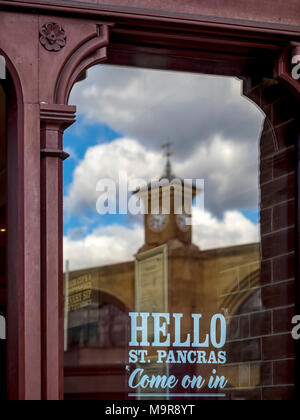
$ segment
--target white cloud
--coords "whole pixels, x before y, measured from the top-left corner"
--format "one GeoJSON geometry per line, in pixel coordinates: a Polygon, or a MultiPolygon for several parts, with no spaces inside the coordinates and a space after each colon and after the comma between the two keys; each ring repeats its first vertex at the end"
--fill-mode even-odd
{"type": "Polygon", "coordinates": [[[217,133],[226,138],[231,138],[236,142],[242,142],[246,141],[257,142],[262,124],[263,116],[256,106],[241,95],[241,81],[233,78],[210,76],[198,74],[138,69],[105,65],[101,65],[90,69],[87,80],[76,85],[72,92],[70,102],[78,105],[78,112],[92,122],[98,122],[106,124],[125,137],[135,138],[148,147],[156,149],[169,138],[175,143],[177,152],[183,156],[191,154],[197,143],[210,141],[217,133]]]}
{"type": "Polygon", "coordinates": [[[136,178],[140,178],[150,180],[152,175],[160,175],[163,164],[162,156],[155,152],[147,150],[144,146],[132,139],[124,138],[110,143],[103,144],[92,147],[88,149],[83,159],[74,171],[73,182],[64,201],[64,207],[66,215],[76,212],[83,215],[86,210],[95,210],[98,194],[96,190],[96,186],[99,180],[108,178],[113,180],[118,181],[120,172],[126,172],[129,179],[136,178]]]}
{"type": "MultiPolygon", "coordinates": [[[[219,136],[215,136],[210,143],[199,143],[193,154],[189,156],[184,160],[174,160],[174,171],[176,175],[183,178],[205,179],[205,202],[206,208],[221,217],[224,211],[228,209],[245,209],[258,206],[258,163],[251,153],[251,145],[247,143],[237,144],[229,139],[223,139],[219,136]]],[[[88,148],[83,160],[79,163],[74,172],[73,180],[64,202],[65,215],[76,214],[83,214],[88,211],[95,211],[95,207],[98,196],[96,185],[99,180],[109,178],[118,181],[120,172],[126,172],[129,179],[136,178],[141,178],[147,181],[162,175],[164,163],[161,153],[149,150],[137,141],[129,138],[125,138],[88,148]]]]}
{"type": "Polygon", "coordinates": [[[134,256],[143,243],[144,237],[143,227],[140,224],[130,228],[120,225],[112,225],[105,227],[97,228],[90,234],[83,238],[77,240],[66,236],[64,238],[64,259],[70,261],[70,269],[73,270],[84,268],[111,264],[133,260],[134,256]]]}
{"type": "Polygon", "coordinates": [[[238,245],[253,243],[259,242],[259,225],[254,224],[241,213],[237,211],[229,211],[225,213],[223,219],[219,220],[207,211],[203,212],[195,208],[193,216],[198,225],[193,227],[193,241],[199,246],[201,250],[238,245]]]}
{"type": "MultiPolygon", "coordinates": [[[[140,225],[135,225],[131,228],[120,225],[113,225],[105,227],[98,228],[84,238],[78,239],[70,237],[64,237],[64,260],[69,259],[71,270],[111,264],[133,260],[134,256],[138,250],[143,245],[144,239],[144,227],[140,225]]],[[[240,213],[236,211],[226,212],[223,219],[219,220],[214,217],[208,212],[203,213],[197,209],[194,209],[194,217],[199,225],[194,227],[193,240],[202,250],[258,242],[259,238],[259,227],[246,218],[240,213]]]]}

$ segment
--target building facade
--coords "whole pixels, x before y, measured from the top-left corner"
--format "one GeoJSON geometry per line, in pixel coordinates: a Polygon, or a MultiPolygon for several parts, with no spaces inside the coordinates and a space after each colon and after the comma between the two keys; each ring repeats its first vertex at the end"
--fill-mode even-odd
{"type": "MultiPolygon", "coordinates": [[[[0,97],[1,108],[0,191],[0,315],[6,319],[7,329],[5,346],[1,341],[2,374],[0,382],[8,399],[62,399],[64,394],[64,329],[62,247],[62,164],[67,155],[63,150],[63,132],[75,121],[76,107],[68,104],[70,92],[75,83],[83,79],[87,70],[96,64],[104,63],[160,69],[176,70],[238,77],[244,81],[244,94],[259,106],[266,116],[260,144],[261,238],[260,277],[246,267],[247,274],[237,279],[240,289],[238,293],[229,287],[219,293],[224,308],[232,308],[231,316],[235,326],[228,350],[232,379],[231,386],[252,389],[250,399],[292,399],[299,386],[299,342],[291,339],[291,317],[299,312],[299,104],[300,8],[297,0],[253,1],[247,5],[230,0],[220,1],[125,1],[58,0],[50,1],[28,0],[0,0],[0,21],[1,29],[0,52],[6,63],[6,76],[1,80],[0,97]],[[251,287],[254,294],[247,296],[251,287]]],[[[232,266],[224,264],[222,251],[214,250],[196,258],[196,265],[201,261],[209,267],[211,261],[218,260],[223,279],[231,271],[230,278],[240,270],[240,253],[257,270],[257,250],[251,247],[233,251],[232,266]]],[[[114,267],[116,283],[119,275],[132,282],[132,264],[114,267]]],[[[114,311],[122,326],[122,315],[125,309],[112,302],[102,311],[114,311]]],[[[175,249],[174,256],[182,265],[186,263],[185,251],[175,249]]],[[[130,310],[132,288],[129,287],[122,303],[130,310]]],[[[111,295],[111,289],[102,291],[111,295]]],[[[239,389],[237,398],[243,397],[239,389]]]]}
{"type": "MultiPolygon", "coordinates": [[[[258,335],[254,330],[258,321],[254,317],[265,316],[266,312],[261,300],[260,245],[253,244],[202,251],[192,242],[192,225],[186,225],[186,219],[180,214],[175,214],[177,183],[174,187],[158,187],[141,194],[151,207],[151,201],[160,196],[160,210],[162,205],[162,196],[170,191],[171,213],[146,214],[144,224],[145,245],[136,253],[135,261],[76,271],[65,275],[65,300],[66,316],[65,333],[66,338],[65,357],[65,399],[128,399],[129,392],[127,371],[130,336],[130,322],[128,314],[133,312],[178,313],[183,314],[181,337],[193,333],[192,314],[196,312],[206,314],[223,313],[226,318],[228,329],[227,351],[228,357],[226,366],[218,366],[217,362],[209,364],[221,374],[230,379],[231,386],[228,390],[227,399],[250,398],[257,392],[256,398],[262,397],[263,374],[266,369],[261,352],[257,353],[257,345],[251,342],[251,336],[258,335]],[[156,260],[160,261],[162,250],[165,270],[160,271],[156,260]],[[243,378],[248,371],[248,381],[243,378]],[[241,354],[235,349],[239,345],[241,354]]],[[[199,363],[196,367],[191,364],[191,374],[196,375],[203,374],[203,369],[208,370],[204,363],[199,363]]],[[[172,372],[182,376],[188,365],[172,364],[172,372]]],[[[156,373],[153,365],[158,356],[153,351],[149,372],[156,373]]],[[[205,328],[209,329],[209,318],[204,315],[205,328]]],[[[285,397],[292,396],[293,391],[288,386],[285,397]]],[[[159,373],[163,375],[165,367],[159,366],[159,373]]]]}

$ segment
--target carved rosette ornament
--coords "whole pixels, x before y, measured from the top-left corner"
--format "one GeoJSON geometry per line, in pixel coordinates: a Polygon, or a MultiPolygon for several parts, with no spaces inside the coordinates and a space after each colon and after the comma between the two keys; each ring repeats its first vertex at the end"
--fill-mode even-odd
{"type": "Polygon", "coordinates": [[[55,23],[48,23],[43,26],[40,31],[40,41],[41,45],[43,45],[46,50],[51,51],[57,52],[61,50],[66,44],[66,35],[64,29],[59,25],[55,23]]]}

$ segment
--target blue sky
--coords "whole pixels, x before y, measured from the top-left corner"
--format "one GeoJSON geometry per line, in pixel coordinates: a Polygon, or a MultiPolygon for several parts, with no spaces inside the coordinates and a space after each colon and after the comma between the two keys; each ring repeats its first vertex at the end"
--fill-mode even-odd
{"type": "Polygon", "coordinates": [[[64,138],[64,150],[70,154],[70,158],[64,163],[64,194],[66,194],[68,186],[71,184],[73,172],[77,165],[78,161],[83,159],[87,149],[97,144],[108,143],[122,136],[106,124],[93,123],[85,119],[84,115],[78,115],[76,123],[71,126],[65,133],[64,138]]]}
{"type": "MultiPolygon", "coordinates": [[[[75,124],[68,129],[64,136],[64,150],[68,152],[70,156],[64,163],[64,169],[63,173],[64,179],[63,187],[64,195],[66,195],[72,183],[74,171],[79,162],[83,159],[88,148],[92,147],[98,144],[109,143],[122,136],[105,124],[94,123],[87,121],[84,115],[79,115],[75,124]]],[[[71,233],[75,230],[80,229],[85,236],[90,233],[100,224],[105,226],[113,224],[125,224],[127,221],[127,217],[122,215],[106,215],[105,217],[98,215],[95,207],[81,216],[75,214],[64,217],[64,234],[67,235],[71,233]]]]}
{"type": "Polygon", "coordinates": [[[254,209],[252,210],[242,210],[242,214],[248,219],[253,222],[253,223],[258,224],[260,220],[260,216],[259,211],[258,209],[254,209]]]}

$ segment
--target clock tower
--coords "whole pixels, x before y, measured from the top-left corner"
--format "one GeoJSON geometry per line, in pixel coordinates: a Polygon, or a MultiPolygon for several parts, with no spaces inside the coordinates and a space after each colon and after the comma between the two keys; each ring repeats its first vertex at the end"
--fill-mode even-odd
{"type": "Polygon", "coordinates": [[[162,147],[167,149],[165,155],[167,159],[165,170],[159,181],[149,184],[147,189],[137,193],[143,200],[147,210],[144,218],[145,228],[145,244],[139,252],[142,252],[154,248],[164,244],[180,246],[187,246],[192,244],[192,204],[195,197],[199,192],[193,184],[176,177],[173,173],[170,158],[174,154],[170,152],[170,142],[162,147]]]}

